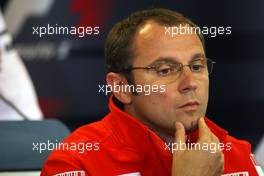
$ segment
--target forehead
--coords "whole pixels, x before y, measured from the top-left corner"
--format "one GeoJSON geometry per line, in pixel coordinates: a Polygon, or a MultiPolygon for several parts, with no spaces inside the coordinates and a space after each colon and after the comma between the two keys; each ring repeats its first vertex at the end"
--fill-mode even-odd
{"type": "Polygon", "coordinates": [[[193,56],[199,54],[204,54],[203,45],[199,38],[196,34],[178,34],[173,37],[171,35],[165,34],[165,25],[160,24],[154,21],[148,21],[139,28],[135,36],[133,45],[133,49],[135,56],[133,65],[146,65],[154,61],[159,58],[163,57],[174,58],[178,62],[186,63],[190,61],[193,56]]]}

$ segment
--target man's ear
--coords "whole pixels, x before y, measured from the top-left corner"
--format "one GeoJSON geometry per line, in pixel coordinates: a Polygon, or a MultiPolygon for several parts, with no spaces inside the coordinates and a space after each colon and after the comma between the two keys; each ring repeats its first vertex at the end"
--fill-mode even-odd
{"type": "Polygon", "coordinates": [[[130,104],[132,100],[132,93],[127,90],[126,91],[125,85],[128,85],[128,82],[126,78],[122,75],[117,73],[111,72],[109,72],[106,76],[107,85],[112,87],[112,91],[114,95],[118,100],[124,104],[130,104]]]}

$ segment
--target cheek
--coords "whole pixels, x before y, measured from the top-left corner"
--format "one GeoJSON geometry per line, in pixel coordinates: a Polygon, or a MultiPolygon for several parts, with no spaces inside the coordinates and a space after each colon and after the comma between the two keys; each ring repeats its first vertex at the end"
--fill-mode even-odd
{"type": "Polygon", "coordinates": [[[176,101],[172,99],[174,98],[173,97],[167,89],[166,90],[165,92],[153,92],[149,95],[140,95],[136,97],[135,98],[134,102],[136,103],[137,108],[141,109],[143,111],[148,113],[152,115],[152,116],[155,115],[159,116],[161,112],[161,114],[163,114],[170,109],[172,108],[168,108],[174,104],[172,103],[176,101]]]}
{"type": "Polygon", "coordinates": [[[203,80],[200,85],[199,88],[200,86],[200,90],[205,99],[208,99],[209,89],[209,79],[208,78],[204,80],[203,80]]]}
{"type": "Polygon", "coordinates": [[[171,95],[166,92],[162,93],[152,93],[152,94],[148,96],[144,96],[140,97],[141,99],[142,100],[138,100],[137,109],[141,111],[142,115],[152,123],[163,127],[168,127],[171,121],[172,115],[170,114],[175,114],[175,100],[171,95]]]}
{"type": "Polygon", "coordinates": [[[139,101],[143,102],[144,104],[148,104],[153,107],[158,108],[164,104],[167,104],[168,106],[169,101],[169,97],[170,97],[168,93],[167,92],[167,91],[163,92],[160,92],[150,93],[150,95],[143,95],[137,98],[141,99],[139,101]]]}
{"type": "Polygon", "coordinates": [[[203,114],[205,113],[207,108],[209,95],[209,82],[208,78],[206,79],[205,79],[199,83],[197,91],[197,97],[201,102],[202,103],[201,110],[200,110],[202,113],[203,114]]]}

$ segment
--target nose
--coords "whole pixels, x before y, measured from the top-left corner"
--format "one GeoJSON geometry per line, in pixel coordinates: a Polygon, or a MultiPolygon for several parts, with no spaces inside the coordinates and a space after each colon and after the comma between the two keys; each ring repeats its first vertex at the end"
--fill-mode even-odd
{"type": "Polygon", "coordinates": [[[195,91],[197,88],[197,83],[194,77],[194,75],[188,66],[182,68],[182,72],[180,76],[179,83],[179,88],[178,88],[181,93],[186,93],[190,91],[195,91]]]}

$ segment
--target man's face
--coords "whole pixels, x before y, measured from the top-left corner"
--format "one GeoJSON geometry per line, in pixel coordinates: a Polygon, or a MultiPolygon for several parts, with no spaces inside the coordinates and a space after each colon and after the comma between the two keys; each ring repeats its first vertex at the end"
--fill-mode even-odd
{"type": "MultiPolygon", "coordinates": [[[[175,130],[175,122],[178,121],[182,123],[187,131],[191,131],[197,127],[197,122],[199,118],[204,116],[206,111],[208,100],[208,93],[209,83],[208,74],[196,76],[188,67],[183,67],[182,73],[178,78],[171,82],[163,81],[163,78],[153,79],[153,75],[154,73],[149,70],[140,69],[134,70],[132,72],[135,84],[144,85],[152,84],[161,85],[165,84],[165,92],[157,92],[146,95],[140,92],[138,96],[132,96],[132,102],[129,106],[130,110],[133,114],[135,116],[146,123],[155,130],[166,130],[172,132],[175,130]],[[187,103],[193,103],[196,102],[196,105],[182,107],[187,103]]],[[[171,62],[183,63],[183,65],[187,65],[198,56],[202,56],[205,57],[203,46],[199,38],[196,34],[182,34],[172,37],[169,35],[165,35],[165,27],[153,21],[149,21],[139,29],[134,39],[134,47],[133,49],[135,56],[133,63],[133,67],[146,67],[156,62],[162,58],[171,62]]]]}

